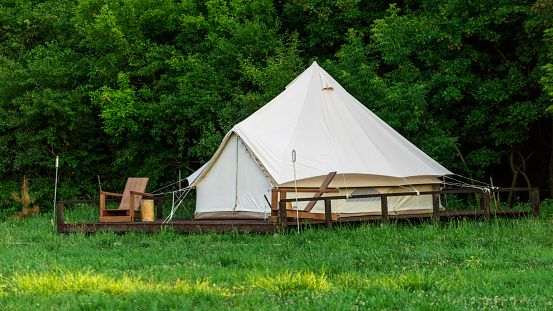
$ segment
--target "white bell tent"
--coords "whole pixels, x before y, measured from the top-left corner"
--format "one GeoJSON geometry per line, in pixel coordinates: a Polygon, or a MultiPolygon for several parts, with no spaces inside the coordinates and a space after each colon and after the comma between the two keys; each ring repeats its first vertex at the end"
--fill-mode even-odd
{"type": "MultiPolygon", "coordinates": [[[[283,92],[248,118],[234,126],[224,139],[211,160],[188,178],[189,186],[196,188],[196,219],[217,218],[221,219],[236,218],[242,219],[257,218],[263,219],[270,215],[271,190],[275,188],[296,187],[318,188],[330,172],[338,172],[328,188],[337,188],[348,194],[365,194],[437,190],[441,182],[438,178],[451,173],[404,138],[353,97],[315,62],[311,66],[289,84],[283,92]],[[296,150],[295,175],[292,159],[292,150],[296,150]]],[[[332,202],[332,211],[343,217],[357,215],[380,214],[380,198],[352,199],[332,202]]],[[[431,196],[410,196],[406,197],[390,197],[388,204],[390,214],[431,212],[432,205],[431,196]]],[[[311,212],[324,214],[324,206],[319,201],[311,212]]],[[[298,197],[311,197],[314,193],[304,193],[298,197]]],[[[298,204],[300,209],[306,204],[298,204]]]]}

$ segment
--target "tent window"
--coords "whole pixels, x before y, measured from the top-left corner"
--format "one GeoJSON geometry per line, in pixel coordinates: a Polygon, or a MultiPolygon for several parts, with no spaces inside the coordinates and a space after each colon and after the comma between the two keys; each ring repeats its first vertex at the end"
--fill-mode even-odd
{"type": "MultiPolygon", "coordinates": [[[[374,197],[372,198],[353,198],[347,199],[346,203],[354,204],[363,203],[380,203],[380,198],[378,197],[374,197]]],[[[381,193],[377,190],[373,188],[361,188],[355,190],[350,194],[353,195],[366,195],[375,194],[379,194],[381,193]]]]}

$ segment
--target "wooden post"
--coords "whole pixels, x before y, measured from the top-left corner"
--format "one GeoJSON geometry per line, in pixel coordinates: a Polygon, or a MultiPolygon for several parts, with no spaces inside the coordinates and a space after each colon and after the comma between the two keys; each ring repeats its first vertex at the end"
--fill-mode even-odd
{"type": "Polygon", "coordinates": [[[104,216],[105,204],[106,204],[105,201],[105,194],[101,192],[100,195],[100,217],[104,216]]]}
{"type": "Polygon", "coordinates": [[[64,203],[60,201],[60,202],[57,203],[57,215],[56,219],[57,225],[57,231],[58,233],[62,233],[59,226],[64,224],[64,220],[63,211],[64,203]]]}
{"type": "Polygon", "coordinates": [[[488,220],[491,220],[491,194],[490,192],[486,192],[484,197],[485,199],[485,206],[487,213],[488,216],[487,217],[488,220]]]}
{"type": "Polygon", "coordinates": [[[433,220],[435,223],[439,223],[440,221],[440,209],[439,211],[440,199],[439,194],[434,194],[432,195],[433,199],[433,220]]]}
{"type": "Polygon", "coordinates": [[[479,194],[480,200],[480,204],[481,208],[484,212],[484,215],[487,221],[490,221],[491,219],[490,206],[490,196],[488,192],[482,192],[479,194]]]}
{"type": "Polygon", "coordinates": [[[135,194],[134,196],[133,191],[131,191],[130,196],[130,207],[129,212],[130,218],[130,222],[134,222],[135,218],[135,208],[134,210],[135,194]]]}
{"type": "Polygon", "coordinates": [[[162,199],[158,199],[156,204],[157,212],[157,219],[163,219],[163,201],[162,199]]]}
{"type": "Polygon", "coordinates": [[[531,193],[531,200],[532,212],[534,216],[534,217],[539,218],[540,216],[540,199],[539,190],[533,190],[531,193]]]}
{"type": "Polygon", "coordinates": [[[278,197],[279,193],[278,189],[272,189],[271,198],[271,216],[278,216],[278,211],[276,211],[278,208],[278,197]]]}
{"type": "Polygon", "coordinates": [[[324,199],[325,205],[325,224],[327,229],[332,229],[332,217],[331,204],[331,200],[327,199],[325,201],[324,199]]]}
{"type": "Polygon", "coordinates": [[[382,220],[384,224],[388,224],[389,223],[388,210],[388,205],[387,196],[383,196],[382,195],[381,200],[382,219],[382,220]]]}
{"type": "Polygon", "coordinates": [[[282,232],[285,232],[286,229],[288,224],[287,219],[286,202],[282,201],[281,200],[279,204],[280,214],[280,218],[281,228],[282,232]]]}

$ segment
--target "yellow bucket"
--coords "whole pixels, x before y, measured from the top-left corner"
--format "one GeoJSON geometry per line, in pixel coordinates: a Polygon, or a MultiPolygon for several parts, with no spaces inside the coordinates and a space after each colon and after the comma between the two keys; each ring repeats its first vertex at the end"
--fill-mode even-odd
{"type": "Polygon", "coordinates": [[[154,213],[154,201],[152,200],[142,200],[141,203],[142,217],[142,221],[149,222],[153,221],[155,220],[154,213]]]}

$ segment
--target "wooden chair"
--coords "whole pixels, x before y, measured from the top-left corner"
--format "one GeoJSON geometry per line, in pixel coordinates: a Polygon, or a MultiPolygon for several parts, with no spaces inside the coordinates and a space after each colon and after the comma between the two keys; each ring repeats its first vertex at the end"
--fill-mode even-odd
{"type": "Polygon", "coordinates": [[[141,200],[143,196],[153,197],[152,194],[145,193],[149,178],[129,178],[126,184],[123,194],[112,193],[108,192],[100,192],[100,213],[99,222],[134,222],[134,218],[143,218],[139,210],[141,200]],[[119,208],[115,209],[105,209],[105,199],[106,195],[121,197],[119,208]]]}

